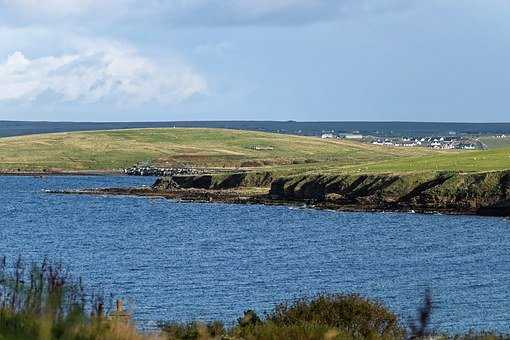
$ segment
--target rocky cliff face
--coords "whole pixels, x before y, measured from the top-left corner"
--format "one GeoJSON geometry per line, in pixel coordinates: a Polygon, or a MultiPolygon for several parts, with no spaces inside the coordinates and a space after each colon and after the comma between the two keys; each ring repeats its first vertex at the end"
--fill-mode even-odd
{"type": "Polygon", "coordinates": [[[467,212],[487,215],[510,216],[510,171],[473,174],[444,173],[434,174],[384,175],[347,175],[325,176],[317,175],[280,178],[272,182],[270,194],[276,199],[295,200],[312,200],[320,202],[327,202],[342,205],[350,205],[376,209],[413,209],[423,211],[436,211],[467,212]]]}
{"type": "Polygon", "coordinates": [[[272,174],[269,172],[262,172],[260,173],[236,173],[224,175],[207,175],[185,176],[174,176],[161,178],[157,180],[153,187],[154,190],[184,189],[194,188],[195,189],[208,189],[215,190],[232,189],[242,187],[269,187],[273,180],[272,174]]]}
{"type": "Polygon", "coordinates": [[[437,211],[499,216],[510,216],[510,171],[471,174],[449,173],[390,175],[308,175],[278,178],[274,179],[270,172],[260,173],[241,173],[221,175],[175,176],[159,179],[153,186],[154,191],[165,191],[179,189],[202,189],[219,190],[246,187],[271,187],[268,199],[275,201],[300,201],[318,203],[333,207],[350,207],[354,209],[397,210],[437,211]]]}

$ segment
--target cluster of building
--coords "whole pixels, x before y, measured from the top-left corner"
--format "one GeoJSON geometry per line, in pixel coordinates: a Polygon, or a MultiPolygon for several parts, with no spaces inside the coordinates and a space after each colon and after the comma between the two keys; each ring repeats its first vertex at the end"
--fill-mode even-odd
{"type": "Polygon", "coordinates": [[[404,147],[424,147],[447,150],[455,149],[474,150],[483,148],[483,144],[475,140],[467,139],[460,137],[400,137],[398,138],[377,138],[371,141],[372,144],[381,146],[404,147]]]}
{"type": "Polygon", "coordinates": [[[356,140],[381,146],[400,147],[423,147],[446,150],[457,149],[469,150],[484,149],[484,144],[474,138],[470,138],[463,136],[455,136],[455,133],[450,133],[450,136],[420,137],[384,137],[364,136],[357,131],[350,133],[336,134],[332,132],[323,132],[321,136],[322,139],[343,139],[356,140]]]}
{"type": "Polygon", "coordinates": [[[326,133],[322,133],[321,138],[324,139],[342,139],[359,140],[363,140],[364,136],[360,134],[357,132],[349,134],[335,134],[331,132],[324,132],[326,133]]]}

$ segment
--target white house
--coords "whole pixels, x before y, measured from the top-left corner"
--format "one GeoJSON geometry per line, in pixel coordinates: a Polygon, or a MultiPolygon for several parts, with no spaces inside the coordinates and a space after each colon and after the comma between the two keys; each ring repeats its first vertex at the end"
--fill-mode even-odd
{"type": "Polygon", "coordinates": [[[346,139],[357,140],[361,140],[363,137],[363,135],[359,134],[347,134],[343,137],[346,139]]]}

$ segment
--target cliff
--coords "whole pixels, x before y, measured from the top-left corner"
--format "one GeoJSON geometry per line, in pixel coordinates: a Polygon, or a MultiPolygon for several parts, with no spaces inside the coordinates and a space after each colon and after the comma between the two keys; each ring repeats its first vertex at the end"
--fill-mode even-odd
{"type": "Polygon", "coordinates": [[[275,178],[270,172],[258,173],[240,173],[224,175],[176,176],[158,179],[153,187],[153,191],[165,191],[179,189],[190,189],[221,190],[248,187],[271,187],[267,199],[274,203],[283,202],[304,202],[330,208],[348,208],[356,210],[413,210],[422,212],[433,211],[500,216],[510,216],[510,170],[500,172],[472,173],[466,174],[453,172],[397,175],[390,174],[378,175],[306,175],[275,178]]]}
{"type": "Polygon", "coordinates": [[[358,206],[367,209],[390,210],[410,209],[420,211],[437,211],[471,213],[485,215],[510,216],[510,171],[471,174],[451,173],[425,174],[388,175],[347,175],[325,176],[318,175],[302,176],[276,179],[272,184],[270,194],[274,199],[297,200],[310,200],[330,203],[336,205],[345,205],[358,206]]]}
{"type": "Polygon", "coordinates": [[[233,189],[243,187],[269,187],[273,181],[273,175],[269,172],[262,172],[258,173],[243,173],[223,174],[207,175],[185,176],[175,176],[159,178],[153,185],[153,189],[165,191],[171,189],[187,189],[191,188],[196,189],[205,189],[218,190],[233,189]]]}

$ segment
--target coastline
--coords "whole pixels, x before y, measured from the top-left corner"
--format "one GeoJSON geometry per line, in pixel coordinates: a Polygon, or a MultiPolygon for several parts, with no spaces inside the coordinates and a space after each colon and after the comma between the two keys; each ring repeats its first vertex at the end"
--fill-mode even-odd
{"type": "MultiPolygon", "coordinates": [[[[173,176],[157,178],[151,187],[131,188],[94,188],[78,190],[47,191],[54,194],[109,195],[131,195],[149,197],[159,197],[187,202],[245,204],[282,205],[324,210],[355,212],[405,212],[427,214],[441,213],[442,214],[510,217],[509,185],[510,171],[471,174],[461,174],[451,173],[404,175],[338,175],[332,176],[314,175],[274,178],[271,173],[235,173],[220,175],[173,176]]],[[[57,176],[126,176],[121,173],[113,171],[53,171],[51,172],[0,172],[0,176],[32,176],[36,177],[57,176]]]]}
{"type": "Polygon", "coordinates": [[[240,190],[220,190],[198,189],[180,189],[165,191],[160,191],[149,188],[100,188],[96,189],[46,191],[50,194],[81,195],[100,195],[123,196],[135,196],[153,198],[171,199],[183,202],[206,203],[247,204],[255,204],[273,206],[285,206],[321,210],[344,212],[392,212],[426,214],[467,215],[490,216],[498,216],[478,214],[475,210],[433,209],[422,209],[403,206],[375,206],[355,204],[340,204],[332,202],[328,202],[312,200],[288,200],[275,198],[268,194],[248,194],[240,190]]]}

